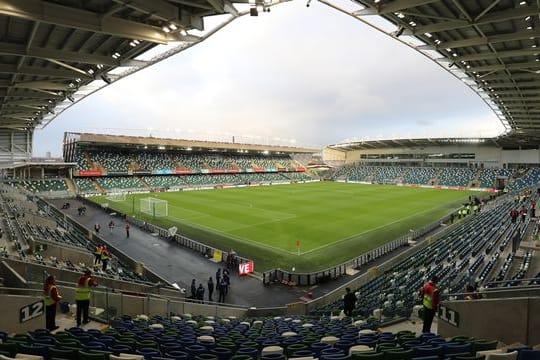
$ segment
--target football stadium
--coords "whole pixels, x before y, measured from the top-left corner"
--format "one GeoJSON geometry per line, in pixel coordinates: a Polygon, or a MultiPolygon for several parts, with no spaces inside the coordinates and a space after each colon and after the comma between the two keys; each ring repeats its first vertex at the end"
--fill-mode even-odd
{"type": "MultiPolygon", "coordinates": [[[[350,121],[334,116],[323,146],[303,145],[287,133],[272,143],[267,136],[238,134],[201,138],[160,125],[136,136],[127,128],[104,129],[61,125],[61,157],[36,155],[41,130],[61,124],[62,118],[122,80],[167,64],[168,59],[186,56],[184,50],[208,46],[203,42],[240,18],[265,18],[290,9],[282,0],[0,0],[0,291],[3,309],[0,321],[0,359],[125,360],[177,359],[182,360],[347,360],[540,359],[540,240],[537,204],[540,197],[540,67],[538,50],[540,1],[495,0],[356,0],[349,2],[322,0],[304,3],[368,28],[373,39],[382,35],[459,81],[462,92],[482,102],[503,131],[495,136],[475,136],[471,126],[466,137],[417,135],[372,138],[360,132],[355,138],[334,142],[331,133],[342,127],[347,135],[361,130],[350,121]]],[[[212,108],[195,120],[179,100],[209,102],[201,92],[190,100],[174,98],[174,120],[185,125],[211,115],[212,108]]],[[[428,105],[417,105],[418,120],[411,120],[395,108],[392,119],[415,132],[428,105]]],[[[121,106],[110,100],[83,112],[97,118],[121,106]]],[[[445,132],[451,109],[437,109],[440,119],[430,119],[445,132]]],[[[272,125],[249,114],[249,124],[264,133],[272,125]]],[[[396,88],[387,98],[406,98],[406,90],[396,88]]],[[[121,96],[136,105],[137,99],[125,87],[121,96]]],[[[277,57],[254,67],[265,71],[277,57]]],[[[215,73],[208,71],[195,81],[203,82],[215,73]]],[[[168,81],[156,75],[156,83],[168,81]]]]}

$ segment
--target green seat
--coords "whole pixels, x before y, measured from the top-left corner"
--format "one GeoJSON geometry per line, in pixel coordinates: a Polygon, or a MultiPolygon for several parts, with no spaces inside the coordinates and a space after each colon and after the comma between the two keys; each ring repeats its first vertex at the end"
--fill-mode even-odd
{"type": "Polygon", "coordinates": [[[8,342],[4,343],[0,343],[0,351],[9,353],[9,357],[15,357],[16,353],[17,354],[19,347],[17,342],[8,342]]]}
{"type": "Polygon", "coordinates": [[[414,353],[414,349],[410,349],[406,350],[384,350],[384,359],[387,360],[408,360],[412,359],[414,353]]]}
{"type": "Polygon", "coordinates": [[[475,353],[479,351],[492,350],[496,349],[498,345],[498,340],[488,341],[483,340],[485,341],[474,341],[472,342],[472,346],[471,353],[475,354],[475,353]]]}
{"type": "Polygon", "coordinates": [[[60,348],[70,347],[75,348],[80,348],[81,346],[81,344],[79,340],[77,339],[68,339],[62,340],[64,339],[60,340],[57,340],[56,346],[60,348]]]}
{"type": "Polygon", "coordinates": [[[106,356],[102,353],[85,352],[80,350],[78,353],[78,360],[108,360],[108,356],[106,356]]]}
{"type": "Polygon", "coordinates": [[[460,335],[452,337],[450,341],[453,342],[460,342],[465,343],[472,342],[475,340],[474,337],[467,336],[463,335],[460,335]]]}
{"type": "Polygon", "coordinates": [[[363,352],[361,353],[356,353],[351,356],[351,359],[360,360],[368,359],[373,360],[385,360],[384,353],[380,353],[374,352],[373,353],[367,352],[363,352]]]}
{"type": "Polygon", "coordinates": [[[252,357],[248,355],[235,355],[231,357],[230,360],[252,360],[252,357]]]}
{"type": "Polygon", "coordinates": [[[70,360],[77,360],[78,358],[78,350],[70,349],[59,348],[51,347],[53,348],[49,348],[49,356],[52,360],[52,358],[70,360]]]}
{"type": "Polygon", "coordinates": [[[150,340],[142,340],[135,343],[136,349],[147,348],[152,348],[159,349],[159,345],[156,341],[150,340]]]}

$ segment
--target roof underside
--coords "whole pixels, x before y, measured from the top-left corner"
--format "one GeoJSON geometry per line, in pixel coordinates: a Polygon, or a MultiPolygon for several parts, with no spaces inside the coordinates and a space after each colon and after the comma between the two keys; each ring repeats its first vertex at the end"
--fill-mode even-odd
{"type": "MultiPolygon", "coordinates": [[[[159,44],[178,42],[187,47],[202,40],[195,32],[204,30],[203,16],[227,14],[234,18],[241,15],[235,6],[247,0],[0,0],[0,127],[26,130],[45,125],[59,113],[84,96],[122,77],[116,70],[124,68],[127,75],[156,61],[141,58],[140,55],[159,44]]],[[[510,133],[529,140],[530,144],[540,144],[540,67],[538,41],[540,33],[539,0],[354,0],[360,9],[349,14],[360,20],[381,16],[396,26],[390,34],[401,39],[421,40],[414,47],[459,77],[479,94],[494,111],[510,133]]],[[[270,5],[273,1],[255,0],[258,5],[270,5]]],[[[319,0],[335,8],[328,0],[319,0]]]]}
{"type": "Polygon", "coordinates": [[[539,9],[540,1],[532,0],[353,0],[361,9],[353,11],[344,10],[326,0],[319,0],[324,3],[369,24],[409,45],[435,61],[462,80],[480,95],[493,110],[510,134],[517,134],[521,138],[530,136],[530,142],[538,143],[540,132],[540,52],[538,40],[540,33],[539,9]],[[395,25],[392,30],[384,30],[371,20],[378,15],[395,25]]]}
{"type": "MultiPolygon", "coordinates": [[[[203,17],[211,15],[225,14],[232,19],[242,15],[232,3],[248,3],[248,0],[0,0],[0,127],[22,130],[32,130],[36,127],[44,126],[63,110],[87,95],[130,73],[154,63],[155,59],[140,59],[139,56],[158,45],[178,45],[179,49],[186,48],[202,40],[205,32],[203,17]]],[[[267,0],[263,5],[271,6],[267,0]]]]}

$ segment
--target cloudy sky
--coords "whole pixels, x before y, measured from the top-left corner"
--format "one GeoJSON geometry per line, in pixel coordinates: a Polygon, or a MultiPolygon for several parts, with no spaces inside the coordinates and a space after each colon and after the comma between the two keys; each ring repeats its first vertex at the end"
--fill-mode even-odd
{"type": "Polygon", "coordinates": [[[60,156],[63,131],[107,133],[183,138],[206,138],[224,141],[233,138],[259,143],[286,143],[318,147],[351,139],[460,136],[491,136],[499,134],[504,128],[479,97],[461,82],[430,60],[392,39],[349,17],[314,0],[308,9],[303,1],[297,0],[274,7],[269,13],[260,13],[258,17],[243,16],[201,44],[124,79],[90,96],[64,112],[44,129],[35,131],[34,155],[41,156],[47,151],[60,156]]]}

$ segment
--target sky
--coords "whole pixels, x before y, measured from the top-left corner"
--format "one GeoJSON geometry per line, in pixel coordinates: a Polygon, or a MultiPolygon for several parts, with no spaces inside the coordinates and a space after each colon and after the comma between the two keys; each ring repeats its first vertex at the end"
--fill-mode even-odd
{"type": "Polygon", "coordinates": [[[490,109],[471,89],[432,61],[406,46],[358,21],[314,0],[308,8],[305,1],[296,0],[273,7],[270,13],[259,13],[258,17],[245,16],[236,20],[205,41],[170,58],[127,77],[89,96],[65,111],[43,129],[36,129],[34,136],[34,156],[42,156],[49,151],[55,156],[60,156],[64,131],[106,133],[188,139],[201,139],[229,141],[235,136],[236,141],[264,144],[273,143],[321,148],[326,145],[357,139],[377,139],[435,137],[485,137],[500,134],[504,129],[490,109]]]}

